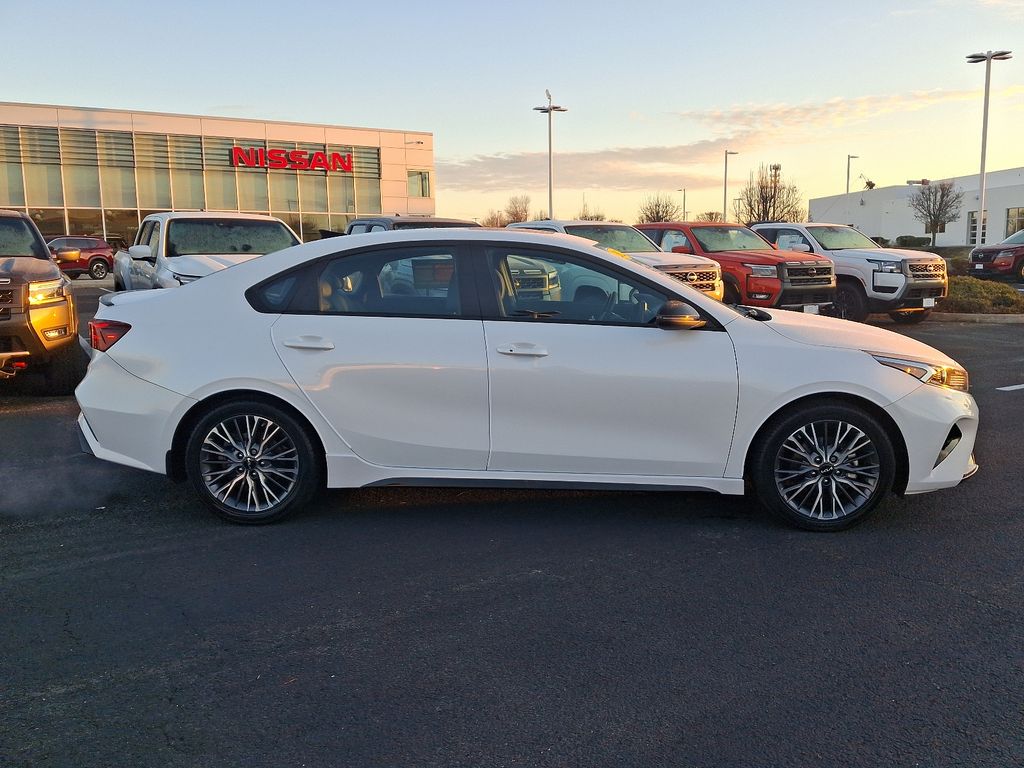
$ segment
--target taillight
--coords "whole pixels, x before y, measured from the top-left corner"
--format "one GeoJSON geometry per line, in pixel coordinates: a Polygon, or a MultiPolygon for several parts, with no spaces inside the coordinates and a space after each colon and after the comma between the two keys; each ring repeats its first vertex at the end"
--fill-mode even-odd
{"type": "Polygon", "coordinates": [[[131,328],[130,324],[121,322],[102,320],[89,320],[90,343],[93,348],[99,351],[106,351],[127,333],[131,328]]]}

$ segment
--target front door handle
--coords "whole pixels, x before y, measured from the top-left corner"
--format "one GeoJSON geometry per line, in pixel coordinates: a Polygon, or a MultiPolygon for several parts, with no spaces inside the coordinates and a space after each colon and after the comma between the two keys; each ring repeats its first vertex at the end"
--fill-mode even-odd
{"type": "Polygon", "coordinates": [[[287,339],[282,342],[283,346],[296,349],[325,351],[334,349],[335,345],[329,340],[318,336],[304,335],[287,339]]]}
{"type": "Polygon", "coordinates": [[[497,351],[502,354],[518,356],[543,357],[549,354],[546,349],[533,344],[525,343],[517,343],[515,344],[510,344],[497,347],[497,351]]]}

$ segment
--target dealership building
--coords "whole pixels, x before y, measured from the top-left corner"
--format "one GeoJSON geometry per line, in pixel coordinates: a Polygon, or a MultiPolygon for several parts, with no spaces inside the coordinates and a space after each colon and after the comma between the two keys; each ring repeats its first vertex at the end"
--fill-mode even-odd
{"type": "Polygon", "coordinates": [[[342,230],[353,217],[370,214],[431,215],[435,213],[433,139],[431,133],[259,120],[0,102],[0,208],[27,211],[47,238],[63,234],[100,236],[113,241],[132,241],[142,218],[156,211],[236,211],[274,215],[285,221],[305,240],[317,239],[321,229],[342,230]]]}
{"type": "MultiPolygon", "coordinates": [[[[869,236],[886,238],[893,241],[901,235],[930,236],[924,224],[916,219],[908,201],[920,188],[920,183],[937,184],[952,181],[955,190],[964,192],[959,220],[941,226],[935,240],[937,246],[956,246],[975,245],[979,243],[978,220],[980,189],[979,174],[947,179],[911,180],[905,185],[856,190],[846,194],[809,200],[809,215],[812,221],[851,224],[869,236]]],[[[987,215],[983,223],[980,242],[995,243],[1024,228],[1024,167],[986,172],[986,203],[987,215]]]]}

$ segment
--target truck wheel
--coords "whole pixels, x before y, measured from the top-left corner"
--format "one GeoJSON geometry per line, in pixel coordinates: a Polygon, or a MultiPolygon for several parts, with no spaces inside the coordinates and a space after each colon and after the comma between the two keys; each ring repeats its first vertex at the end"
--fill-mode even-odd
{"type": "Polygon", "coordinates": [[[72,341],[66,344],[56,352],[54,357],[47,365],[44,372],[46,393],[51,395],[60,396],[73,394],[75,388],[84,376],[87,365],[85,355],[79,344],[77,336],[72,341]]]}
{"type": "Polygon", "coordinates": [[[895,473],[895,454],[890,440],[884,429],[874,417],[860,408],[843,404],[819,404],[799,409],[771,424],[754,449],[751,464],[751,479],[760,502],[775,514],[797,527],[815,531],[835,531],[847,528],[859,522],[873,510],[892,487],[895,473]]]}
{"type": "Polygon", "coordinates": [[[735,287],[728,283],[725,283],[724,290],[723,303],[728,304],[740,304],[742,300],[738,292],[735,287]]]}
{"type": "Polygon", "coordinates": [[[100,280],[106,277],[109,271],[106,262],[101,259],[97,259],[90,263],[89,268],[89,275],[94,280],[100,280]]]}
{"type": "Polygon", "coordinates": [[[917,324],[924,321],[931,313],[931,308],[917,311],[895,311],[889,313],[890,318],[898,324],[908,325],[917,324]]]}
{"type": "Polygon", "coordinates": [[[837,287],[831,313],[833,316],[857,322],[862,322],[868,317],[867,302],[866,297],[859,286],[852,282],[842,281],[837,287]]]}

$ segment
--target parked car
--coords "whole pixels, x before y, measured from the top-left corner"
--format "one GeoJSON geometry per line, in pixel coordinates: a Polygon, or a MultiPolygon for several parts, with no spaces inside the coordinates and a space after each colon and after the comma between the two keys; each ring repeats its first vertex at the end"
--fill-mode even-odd
{"type": "Polygon", "coordinates": [[[969,272],[972,276],[982,278],[996,277],[1003,278],[1010,278],[1017,282],[1024,282],[1024,228],[997,244],[977,246],[970,253],[970,268],[969,272]]]}
{"type": "Polygon", "coordinates": [[[832,262],[828,259],[802,256],[796,253],[781,251],[748,228],[740,225],[724,223],[660,222],[637,224],[636,228],[647,235],[665,251],[703,256],[717,261],[722,268],[726,303],[779,308],[818,313],[821,307],[831,304],[834,298],[836,283],[832,262]]]}
{"type": "Polygon", "coordinates": [[[479,223],[471,220],[418,216],[373,216],[354,219],[347,225],[345,234],[356,234],[408,229],[480,227],[479,223]]]}
{"type": "Polygon", "coordinates": [[[116,291],[177,287],[222,269],[300,243],[299,239],[285,223],[276,218],[263,215],[232,213],[163,212],[149,215],[142,222],[133,245],[126,251],[119,251],[114,257],[114,282],[116,291]]]}
{"type": "Polygon", "coordinates": [[[77,261],[71,262],[64,260],[60,262],[60,269],[73,280],[84,274],[88,274],[93,280],[100,280],[106,277],[113,267],[114,248],[102,238],[71,236],[65,236],[51,240],[48,244],[49,252],[55,255],[61,249],[77,249],[81,254],[77,261]]]}
{"type": "Polygon", "coordinates": [[[44,374],[47,391],[58,396],[70,394],[85,371],[85,359],[78,342],[78,316],[69,278],[61,272],[58,263],[76,263],[81,253],[75,248],[60,247],[52,254],[34,222],[23,212],[0,210],[0,381],[25,371],[37,370],[44,374]]]}
{"type": "Polygon", "coordinates": [[[82,412],[78,422],[85,444],[97,457],[188,481],[208,506],[230,521],[265,523],[302,508],[318,488],[382,485],[506,485],[707,490],[742,495],[750,484],[763,504],[793,524],[816,530],[837,530],[863,519],[890,491],[913,494],[954,486],[977,470],[972,454],[979,415],[963,368],[941,352],[908,337],[878,328],[800,313],[729,307],[662,272],[576,238],[514,230],[420,230],[313,242],[273,253],[199,280],[186,290],[106,294],[89,329],[93,351],[88,373],[76,393],[82,412]],[[608,295],[521,296],[510,275],[514,258],[543,262],[559,273],[588,272],[608,295]],[[413,296],[381,290],[381,273],[406,260],[415,279],[413,296]]]}
{"type": "Polygon", "coordinates": [[[896,322],[906,324],[918,323],[927,318],[938,301],[947,296],[948,286],[945,260],[933,253],[882,247],[851,226],[819,223],[761,223],[752,225],[752,229],[781,250],[802,251],[829,258],[834,264],[837,277],[837,289],[832,311],[836,316],[860,322],[864,321],[870,312],[886,312],[896,322]]]}
{"type": "MultiPolygon", "coordinates": [[[[659,270],[708,294],[721,301],[725,293],[721,269],[717,262],[704,257],[690,254],[678,255],[667,254],[647,236],[634,227],[617,223],[580,220],[539,220],[507,224],[505,228],[518,230],[523,229],[540,232],[569,234],[596,242],[600,247],[611,250],[659,270]]],[[[577,286],[563,283],[560,290],[570,298],[577,286]]],[[[589,285],[585,281],[579,285],[585,291],[600,290],[601,286],[589,285]]]]}

